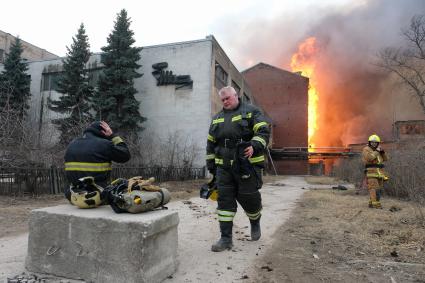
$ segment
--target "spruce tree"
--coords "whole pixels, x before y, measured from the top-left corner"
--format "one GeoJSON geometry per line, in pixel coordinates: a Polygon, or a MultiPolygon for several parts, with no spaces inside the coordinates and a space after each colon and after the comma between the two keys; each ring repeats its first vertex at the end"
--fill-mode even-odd
{"type": "Polygon", "coordinates": [[[123,8],[117,16],[113,30],[107,38],[108,45],[101,48],[104,53],[101,54],[101,63],[105,66],[100,76],[98,88],[94,102],[94,107],[97,113],[97,117],[108,122],[114,130],[118,130],[126,134],[137,133],[141,128],[141,123],[147,119],[140,115],[139,108],[139,102],[134,98],[137,91],[134,87],[134,79],[141,77],[143,75],[136,72],[142,66],[137,63],[140,59],[140,52],[141,48],[131,46],[136,42],[133,38],[134,33],[130,28],[131,19],[127,17],[127,12],[123,8]]]}
{"type": "Polygon", "coordinates": [[[8,111],[21,121],[26,117],[28,108],[29,110],[30,87],[31,78],[27,73],[28,67],[26,60],[22,58],[23,47],[20,39],[16,38],[15,42],[10,47],[9,53],[6,57],[4,64],[4,69],[0,77],[0,107],[1,111],[8,111]]]}
{"type": "Polygon", "coordinates": [[[91,54],[89,48],[88,36],[86,34],[83,22],[79,28],[76,36],[72,38],[73,43],[67,49],[67,57],[62,61],[63,65],[63,72],[58,81],[58,87],[57,91],[62,94],[58,100],[49,100],[49,109],[59,113],[62,113],[64,117],[52,120],[57,127],[61,134],[60,139],[60,143],[66,145],[80,132],[81,128],[87,125],[88,121],[92,120],[92,116],[90,112],[94,89],[89,83],[88,71],[86,66],[91,54]]]}

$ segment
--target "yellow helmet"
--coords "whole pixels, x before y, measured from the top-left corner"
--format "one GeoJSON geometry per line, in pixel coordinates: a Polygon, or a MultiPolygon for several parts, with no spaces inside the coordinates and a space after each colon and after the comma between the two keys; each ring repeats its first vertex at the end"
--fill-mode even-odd
{"type": "Polygon", "coordinates": [[[71,194],[70,201],[73,205],[77,206],[80,208],[92,208],[100,206],[103,202],[102,197],[103,188],[94,183],[94,178],[90,176],[78,179],[78,183],[74,186],[71,186],[70,190],[71,194]]]}
{"type": "Polygon", "coordinates": [[[101,196],[99,191],[90,192],[84,191],[86,192],[74,192],[71,188],[71,203],[76,206],[80,208],[94,208],[100,206],[102,203],[101,196]]]}
{"type": "Polygon", "coordinates": [[[217,176],[213,175],[213,178],[208,181],[208,183],[202,185],[200,191],[200,197],[206,199],[210,199],[214,201],[217,201],[218,197],[218,189],[216,183],[216,177],[217,176]]]}
{"type": "Polygon", "coordinates": [[[371,142],[376,142],[380,143],[381,141],[380,137],[378,135],[374,134],[370,136],[369,135],[368,141],[371,142]]]}

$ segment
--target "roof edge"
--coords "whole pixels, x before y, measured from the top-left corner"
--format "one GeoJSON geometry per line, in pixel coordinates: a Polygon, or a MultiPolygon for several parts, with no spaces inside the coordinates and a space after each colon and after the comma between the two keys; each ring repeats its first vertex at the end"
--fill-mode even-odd
{"type": "Polygon", "coordinates": [[[290,74],[296,76],[303,77],[301,78],[309,79],[309,78],[300,74],[298,74],[295,72],[288,71],[277,67],[263,62],[260,62],[242,71],[241,73],[245,73],[252,70],[252,69],[256,68],[260,66],[264,66],[272,68],[280,72],[282,72],[286,74],[290,74]]]}

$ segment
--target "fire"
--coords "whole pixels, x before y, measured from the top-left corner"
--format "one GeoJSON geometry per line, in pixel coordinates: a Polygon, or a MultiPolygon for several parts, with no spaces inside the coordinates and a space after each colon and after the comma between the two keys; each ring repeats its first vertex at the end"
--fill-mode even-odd
{"type": "Polygon", "coordinates": [[[300,44],[296,53],[292,56],[291,61],[291,67],[292,71],[301,71],[302,75],[309,78],[308,103],[308,141],[309,147],[315,148],[315,142],[316,134],[319,128],[318,125],[318,108],[319,94],[317,90],[317,79],[315,74],[316,68],[316,64],[315,57],[318,51],[317,42],[315,37],[309,37],[300,44]]]}

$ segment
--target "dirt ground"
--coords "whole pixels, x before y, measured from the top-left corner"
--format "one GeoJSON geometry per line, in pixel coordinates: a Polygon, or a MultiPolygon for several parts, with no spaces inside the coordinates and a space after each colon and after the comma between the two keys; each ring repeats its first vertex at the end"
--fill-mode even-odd
{"type": "MultiPolygon", "coordinates": [[[[411,203],[383,197],[382,201],[384,209],[371,209],[367,207],[368,196],[366,191],[321,189],[308,191],[303,196],[288,222],[275,233],[272,247],[257,261],[255,275],[249,282],[410,282],[425,282],[425,220],[418,209],[425,213],[425,207],[419,208],[411,203]]],[[[309,181],[315,181],[319,184],[326,184],[326,180],[322,179],[310,180],[305,178],[309,181]]]]}
{"type": "Polygon", "coordinates": [[[58,205],[67,203],[67,200],[61,195],[45,195],[40,197],[24,196],[18,197],[0,196],[0,238],[4,237],[17,235],[28,231],[28,218],[31,210],[38,208],[58,205]]]}
{"type": "MultiPolygon", "coordinates": [[[[425,207],[419,208],[411,203],[388,198],[384,196],[382,201],[384,209],[380,210],[367,208],[368,198],[365,191],[330,189],[335,182],[332,178],[305,177],[306,181],[312,184],[317,184],[317,189],[307,190],[299,201],[291,217],[273,236],[271,247],[256,260],[255,267],[250,274],[239,280],[243,282],[415,282],[425,282],[425,222],[420,210],[425,214],[425,207]]],[[[27,222],[30,211],[35,208],[68,203],[62,196],[23,197],[17,198],[1,196],[0,201],[0,238],[8,236],[18,235],[27,232],[27,222]]],[[[174,201],[180,201],[198,195],[199,186],[207,180],[196,180],[183,182],[167,182],[160,185],[171,190],[174,201]]],[[[282,177],[266,176],[265,183],[283,179],[282,177]]]]}

